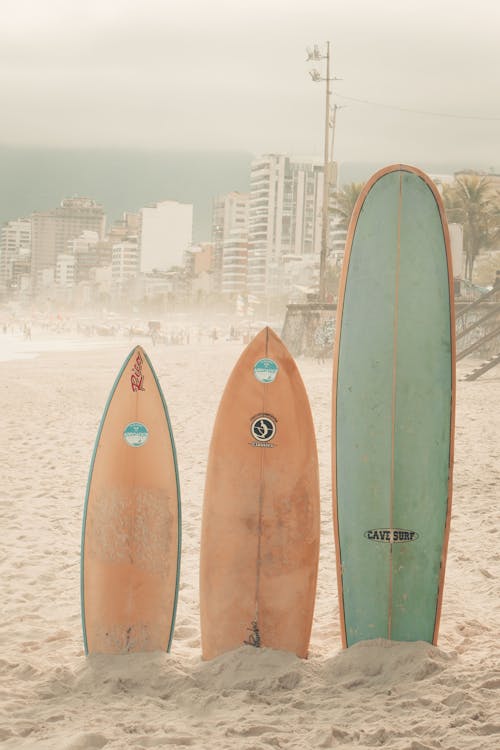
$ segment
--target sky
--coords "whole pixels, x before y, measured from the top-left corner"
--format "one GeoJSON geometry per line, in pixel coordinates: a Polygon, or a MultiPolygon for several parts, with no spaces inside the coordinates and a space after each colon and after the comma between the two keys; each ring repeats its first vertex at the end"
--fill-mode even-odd
{"type": "Polygon", "coordinates": [[[315,66],[323,78],[326,73],[326,60],[308,64],[306,49],[317,45],[324,55],[327,41],[331,44],[331,75],[340,79],[332,82],[332,104],[337,105],[333,158],[341,162],[459,162],[463,167],[480,166],[500,172],[500,1],[476,0],[467,3],[445,0],[114,0],[2,0],[2,22],[0,26],[0,146],[112,147],[178,150],[240,150],[258,154],[277,152],[297,157],[322,157],[324,148],[326,82],[313,82],[309,73],[315,66]]]}

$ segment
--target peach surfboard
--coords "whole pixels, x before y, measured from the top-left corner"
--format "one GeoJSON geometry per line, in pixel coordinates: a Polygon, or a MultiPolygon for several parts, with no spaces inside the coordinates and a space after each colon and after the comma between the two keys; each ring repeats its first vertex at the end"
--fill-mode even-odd
{"type": "Polygon", "coordinates": [[[83,521],[81,567],[81,598],[85,653],[124,653],[140,651],[169,650],[174,628],[180,564],[180,492],[175,449],[167,407],[158,380],[148,357],[139,345],[128,356],[116,380],[105,408],[97,436],[89,474],[83,521]]]}
{"type": "Polygon", "coordinates": [[[200,601],[202,656],[206,660],[246,644],[293,652],[302,658],[307,656],[314,608],[319,549],[319,486],[316,442],[312,417],[306,392],[295,362],[277,335],[267,326],[254,338],[241,355],[230,376],[222,397],[214,426],[207,469],[202,526],[200,573],[200,601]]]}

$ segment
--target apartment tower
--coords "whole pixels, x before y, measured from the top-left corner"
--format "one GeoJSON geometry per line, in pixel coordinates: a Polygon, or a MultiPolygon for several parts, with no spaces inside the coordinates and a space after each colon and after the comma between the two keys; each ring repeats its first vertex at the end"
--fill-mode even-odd
{"type": "Polygon", "coordinates": [[[43,284],[44,271],[54,276],[58,255],[68,255],[70,241],[80,236],[83,232],[90,231],[97,233],[98,238],[102,239],[104,235],[106,218],[102,206],[89,198],[76,197],[64,199],[58,208],[44,212],[36,212],[31,215],[32,246],[31,267],[32,290],[36,293],[43,284]]]}
{"type": "Polygon", "coordinates": [[[319,263],[321,243],[321,228],[323,185],[323,167],[316,164],[296,161],[284,155],[269,154],[258,158],[252,162],[249,217],[248,292],[259,296],[271,296],[287,292],[287,279],[286,268],[290,266],[289,258],[305,259],[319,263]]]}

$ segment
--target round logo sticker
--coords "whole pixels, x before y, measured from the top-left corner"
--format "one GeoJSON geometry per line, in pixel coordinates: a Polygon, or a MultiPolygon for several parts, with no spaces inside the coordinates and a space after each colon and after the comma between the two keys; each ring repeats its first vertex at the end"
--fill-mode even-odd
{"type": "Polygon", "coordinates": [[[272,383],[275,379],[279,368],[275,361],[269,358],[262,358],[255,363],[254,368],[254,374],[257,380],[262,383],[272,383]]]}
{"type": "Polygon", "coordinates": [[[253,418],[251,425],[251,433],[254,439],[260,442],[268,442],[272,440],[276,433],[276,422],[274,418],[267,414],[262,414],[253,418]]]}
{"type": "Polygon", "coordinates": [[[149,433],[145,425],[139,422],[132,422],[127,425],[123,433],[124,439],[128,445],[135,448],[143,446],[148,439],[149,433]]]}

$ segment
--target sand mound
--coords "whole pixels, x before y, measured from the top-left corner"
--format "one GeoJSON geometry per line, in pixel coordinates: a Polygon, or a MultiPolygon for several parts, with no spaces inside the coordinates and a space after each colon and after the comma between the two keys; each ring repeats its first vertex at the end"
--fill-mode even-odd
{"type": "Polygon", "coordinates": [[[183,507],[183,549],[178,616],[171,654],[139,654],[126,657],[84,657],[80,617],[79,558],[82,514],[88,468],[101,413],[115,377],[133,342],[97,351],[47,352],[34,359],[0,362],[4,400],[0,457],[3,481],[0,487],[0,578],[2,606],[0,629],[0,745],[7,750],[120,750],[170,747],[226,750],[388,748],[392,750],[499,750],[500,671],[499,520],[500,371],[473,383],[459,381],[454,503],[439,645],[369,642],[341,651],[331,509],[330,448],[330,408],[331,364],[300,359],[298,363],[310,397],[317,433],[321,479],[322,523],[318,591],[309,660],[303,661],[290,654],[244,647],[210,662],[201,662],[198,599],[199,540],[206,459],[215,412],[228,376],[242,348],[240,344],[221,341],[212,344],[158,347],[148,350],[165,392],[177,446],[183,507]]]}

